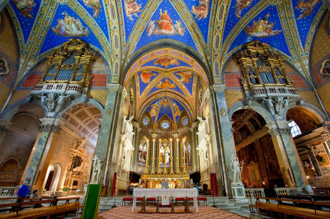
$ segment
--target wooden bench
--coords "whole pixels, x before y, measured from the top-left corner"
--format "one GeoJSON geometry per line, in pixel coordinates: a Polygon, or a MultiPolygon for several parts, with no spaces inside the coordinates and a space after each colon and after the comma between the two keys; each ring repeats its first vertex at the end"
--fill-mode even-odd
{"type": "Polygon", "coordinates": [[[131,206],[133,202],[133,197],[124,197],[122,201],[122,205],[127,205],[128,202],[131,206]]]}
{"type": "Polygon", "coordinates": [[[34,218],[52,215],[57,214],[61,214],[63,219],[65,217],[65,213],[69,212],[70,211],[76,210],[83,207],[80,203],[71,203],[73,204],[68,204],[56,206],[44,207],[33,209],[23,210],[18,212],[14,212],[10,213],[0,214],[0,218],[15,218],[19,219],[28,218],[34,218]]]}
{"type": "Polygon", "coordinates": [[[75,200],[75,203],[79,203],[80,197],[70,197],[62,198],[60,197],[56,199],[59,201],[65,201],[65,204],[69,204],[71,200],[75,200]]]}

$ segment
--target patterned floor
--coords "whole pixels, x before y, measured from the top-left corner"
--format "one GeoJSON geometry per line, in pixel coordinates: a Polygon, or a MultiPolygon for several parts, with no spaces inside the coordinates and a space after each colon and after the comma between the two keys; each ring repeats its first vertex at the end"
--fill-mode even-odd
{"type": "MultiPolygon", "coordinates": [[[[206,218],[229,219],[242,219],[246,218],[235,214],[219,210],[210,206],[199,206],[197,213],[192,206],[190,209],[193,213],[185,214],[142,214],[137,212],[141,210],[139,206],[133,213],[132,210],[132,206],[120,206],[113,209],[99,214],[99,216],[103,216],[104,219],[117,218],[133,219],[134,218],[190,218],[195,218],[202,219],[206,218]]],[[[148,205],[145,210],[152,210],[156,208],[148,205]]],[[[160,211],[170,211],[170,208],[161,208],[160,211]]],[[[184,206],[179,206],[174,209],[184,210],[184,206]]]]}

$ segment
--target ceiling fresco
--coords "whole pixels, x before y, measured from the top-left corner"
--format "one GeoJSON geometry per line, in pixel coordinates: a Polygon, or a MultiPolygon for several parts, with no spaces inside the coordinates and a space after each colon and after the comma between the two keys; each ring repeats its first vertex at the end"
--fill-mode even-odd
{"type": "Polygon", "coordinates": [[[173,6],[170,2],[165,0],[160,4],[149,21],[145,21],[148,23],[145,29],[140,38],[135,50],[137,50],[142,47],[151,42],[157,40],[164,38],[171,38],[186,44],[197,50],[195,43],[181,18],[179,13],[175,10],[173,6]]]}
{"type": "Polygon", "coordinates": [[[281,23],[278,16],[277,12],[277,8],[274,6],[269,6],[254,18],[236,38],[230,46],[229,51],[230,51],[236,47],[248,42],[252,41],[256,39],[280,50],[290,56],[290,53],[282,29],[281,23]]]}
{"type": "MultiPolygon", "coordinates": [[[[76,37],[80,38],[103,51],[103,49],[100,43],[95,35],[88,26],[71,8],[66,5],[59,5],[58,9],[51,24],[44,42],[39,54],[41,54],[55,47],[60,45],[68,40],[69,38],[76,37]]],[[[107,29],[105,32],[107,33],[107,29]]]]}
{"type": "Polygon", "coordinates": [[[223,41],[224,41],[229,33],[232,29],[243,16],[244,18],[244,15],[260,0],[232,0],[231,3],[227,18],[226,25],[225,27],[223,41]]]}

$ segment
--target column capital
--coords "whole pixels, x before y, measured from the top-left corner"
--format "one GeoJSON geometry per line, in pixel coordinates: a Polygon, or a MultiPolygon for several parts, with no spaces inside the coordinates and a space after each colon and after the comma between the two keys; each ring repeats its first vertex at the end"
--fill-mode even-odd
{"type": "Polygon", "coordinates": [[[110,84],[106,85],[106,86],[108,90],[108,91],[113,92],[117,92],[121,85],[119,84],[110,84]]]}
{"type": "Polygon", "coordinates": [[[152,139],[156,139],[158,136],[158,134],[156,133],[151,133],[152,139]]]}
{"type": "Polygon", "coordinates": [[[213,85],[213,88],[215,92],[224,92],[226,88],[226,85],[224,84],[220,84],[222,85],[213,85]]]}
{"type": "Polygon", "coordinates": [[[47,118],[42,118],[38,120],[42,121],[40,122],[42,123],[40,127],[40,132],[46,132],[59,134],[60,129],[61,131],[61,126],[64,125],[64,122],[59,119],[47,118]]]}
{"type": "Polygon", "coordinates": [[[134,121],[133,124],[133,125],[137,130],[138,133],[139,131],[140,133],[141,129],[139,125],[139,123],[134,121]]]}

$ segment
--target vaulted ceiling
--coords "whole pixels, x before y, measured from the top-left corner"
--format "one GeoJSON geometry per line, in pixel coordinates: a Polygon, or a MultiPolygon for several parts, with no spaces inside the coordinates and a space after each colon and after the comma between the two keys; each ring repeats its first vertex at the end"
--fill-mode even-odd
{"type": "Polygon", "coordinates": [[[190,109],[192,113],[196,110],[194,98],[198,91],[197,82],[200,78],[206,86],[215,83],[224,83],[221,76],[222,68],[225,63],[243,44],[256,39],[266,43],[273,47],[305,77],[310,77],[309,62],[311,44],[317,27],[326,7],[321,0],[140,0],[12,0],[6,7],[13,21],[18,39],[20,54],[20,64],[17,83],[34,66],[54,49],[70,38],[77,37],[89,43],[106,61],[111,71],[111,79],[107,83],[126,83],[136,75],[137,93],[138,102],[137,107],[141,110],[156,100],[152,96],[159,93],[165,86],[169,98],[173,98],[179,103],[190,109]],[[172,48],[162,53],[156,53],[161,48],[172,48]]]}

